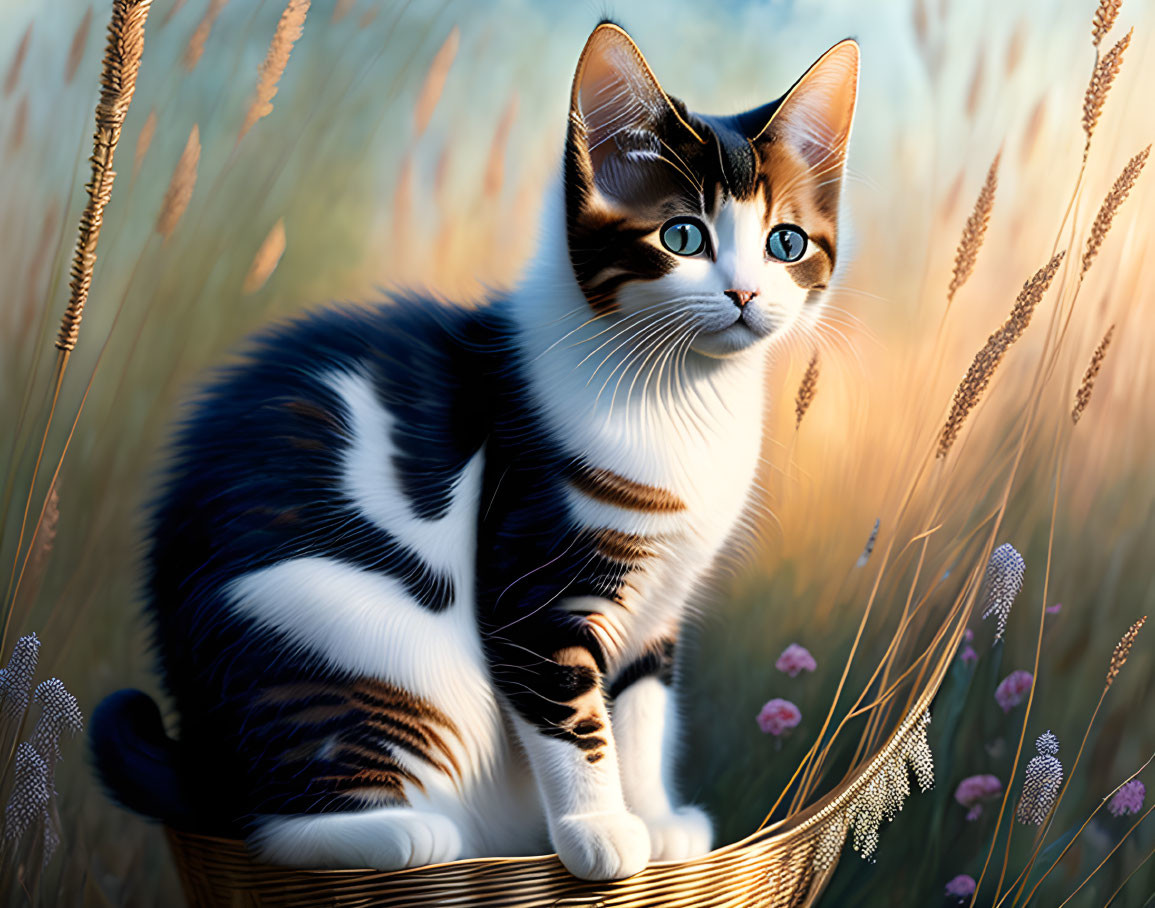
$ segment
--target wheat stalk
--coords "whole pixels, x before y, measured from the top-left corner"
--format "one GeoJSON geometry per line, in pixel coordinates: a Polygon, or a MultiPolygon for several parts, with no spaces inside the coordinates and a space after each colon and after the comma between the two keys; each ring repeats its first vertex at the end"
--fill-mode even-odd
{"type": "Polygon", "coordinates": [[[990,166],[985,180],[972,212],[966,221],[957,251],[951,282],[948,288],[947,298],[948,304],[971,275],[988,227],[998,183],[998,169],[1002,152],[995,156],[990,166]]]}
{"type": "Polygon", "coordinates": [[[1025,284],[1004,324],[989,337],[985,345],[976,355],[966,374],[956,390],[950,413],[940,433],[937,457],[945,457],[956,439],[967,416],[976,404],[1010,346],[1018,340],[1029,324],[1034,311],[1053,279],[1065,253],[1060,251],[1025,284]]]}
{"type": "MultiPolygon", "coordinates": [[[[185,51],[183,62],[186,69],[191,72],[197,65],[202,56],[216,20],[228,0],[210,0],[210,4],[201,20],[191,36],[185,51]]],[[[175,13],[174,8],[169,14],[175,13]]],[[[166,17],[165,22],[169,21],[166,17]]]]}
{"type": "Polygon", "coordinates": [[[1080,386],[1077,391],[1074,406],[1071,413],[1072,422],[1077,424],[1091,397],[1095,380],[1100,370],[1106,354],[1112,340],[1115,326],[1112,324],[1108,329],[1099,344],[1095,349],[1080,386]]]}
{"type": "Polygon", "coordinates": [[[1101,41],[1111,29],[1120,11],[1122,4],[1122,0],[1100,0],[1092,21],[1092,38],[1094,47],[1098,47],[1101,41]]]}
{"type": "Polygon", "coordinates": [[[92,176],[86,188],[89,198],[81,217],[75,254],[71,272],[69,304],[63,316],[56,344],[60,351],[67,353],[75,348],[80,324],[89,293],[104,210],[110,198],[115,174],[112,168],[115,151],[135,88],[144,45],[145,25],[152,0],[114,0],[101,78],[101,91],[95,112],[96,125],[93,154],[91,158],[92,176]]]}
{"type": "Polygon", "coordinates": [[[1086,136],[1084,159],[1089,152],[1092,137],[1100,116],[1108,94],[1123,62],[1123,55],[1129,45],[1134,30],[1131,30],[1097,61],[1085,94],[1082,125],[1086,136]]]}
{"type": "Polygon", "coordinates": [[[456,56],[459,45],[460,33],[458,26],[454,26],[434,57],[423,81],[414,110],[414,133],[417,138],[423,134],[440,99],[449,72],[456,56]]]}
{"type": "Polygon", "coordinates": [[[29,49],[33,28],[32,22],[27,27],[10,63],[5,76],[3,88],[4,97],[10,96],[15,90],[19,82],[21,71],[29,49]]]}
{"type": "Polygon", "coordinates": [[[92,20],[92,8],[88,7],[73,35],[67,59],[65,73],[65,83],[70,84],[75,76],[83,59],[92,20]]]}
{"type": "Polygon", "coordinates": [[[286,67],[295,42],[300,38],[311,0],[289,0],[280,18],[265,58],[260,67],[258,84],[254,98],[250,105],[238,137],[239,142],[257,121],[273,111],[272,99],[277,93],[278,84],[286,67]]]}
{"type": "Polygon", "coordinates": [[[264,240],[256,253],[243,283],[242,292],[246,294],[254,293],[265,284],[276,268],[284,252],[286,244],[286,238],[283,218],[277,221],[264,240]]]}
{"type": "Polygon", "coordinates": [[[797,392],[795,405],[796,421],[796,429],[800,426],[802,419],[812,403],[816,393],[816,385],[819,373],[819,357],[818,352],[814,351],[802,378],[797,392]]]}
{"type": "Polygon", "coordinates": [[[166,239],[172,234],[188,206],[195,186],[201,146],[198,126],[194,123],[184,149],[178,161],[165,194],[156,225],[156,232],[166,239]]]}
{"type": "Polygon", "coordinates": [[[331,24],[336,24],[346,17],[355,4],[355,0],[336,0],[330,20],[331,24]]]}
{"type": "Polygon", "coordinates": [[[1129,195],[1142,171],[1152,146],[1148,146],[1132,157],[1118,177],[1103,202],[1093,223],[1082,260],[1080,278],[1086,274],[1097,255],[1118,210],[1129,195]]]}

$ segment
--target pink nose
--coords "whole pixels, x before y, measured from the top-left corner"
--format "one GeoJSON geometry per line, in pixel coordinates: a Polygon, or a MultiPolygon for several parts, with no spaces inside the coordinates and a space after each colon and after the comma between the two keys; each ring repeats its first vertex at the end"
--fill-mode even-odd
{"type": "Polygon", "coordinates": [[[744,309],[751,299],[758,295],[758,291],[742,290],[737,290],[732,289],[724,291],[725,295],[729,297],[739,309],[744,309]]]}

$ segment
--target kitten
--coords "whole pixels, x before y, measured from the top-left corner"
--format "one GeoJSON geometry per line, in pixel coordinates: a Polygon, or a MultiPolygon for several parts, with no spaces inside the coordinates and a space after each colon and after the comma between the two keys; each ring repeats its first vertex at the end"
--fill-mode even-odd
{"type": "Polygon", "coordinates": [[[702,810],[680,803],[672,787],[674,756],[683,734],[671,692],[678,635],[688,600],[733,535],[750,498],[761,446],[766,354],[787,335],[813,327],[836,265],[840,187],[856,98],[858,51],[852,40],[835,45],[780,100],[737,116],[697,116],[664,92],[630,37],[611,22],[591,34],[574,77],[563,169],[539,254],[517,290],[475,311],[404,297],[375,308],[328,308],[265,332],[241,361],[208,387],[179,432],[171,474],[153,515],[147,591],[162,675],[180,717],[179,742],[167,738],[156,703],[138,690],[113,694],[92,720],[95,763],[109,791],[125,805],[178,827],[244,836],[258,857],[291,865],[392,869],[470,857],[555,852],[574,875],[592,880],[629,877],[651,860],[684,860],[711,848],[711,822],[702,810]]]}

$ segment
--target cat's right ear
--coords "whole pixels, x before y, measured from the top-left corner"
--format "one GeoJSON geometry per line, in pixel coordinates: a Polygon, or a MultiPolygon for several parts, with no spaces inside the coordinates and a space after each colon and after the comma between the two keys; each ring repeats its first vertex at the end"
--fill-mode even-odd
{"type": "Polygon", "coordinates": [[[635,208],[655,203],[670,192],[668,168],[662,162],[662,142],[701,139],[666,95],[643,56],[628,34],[614,23],[601,23],[588,39],[577,66],[571,94],[569,136],[567,142],[567,178],[588,202],[594,193],[635,208]],[[676,137],[666,135],[676,131],[676,137]]]}

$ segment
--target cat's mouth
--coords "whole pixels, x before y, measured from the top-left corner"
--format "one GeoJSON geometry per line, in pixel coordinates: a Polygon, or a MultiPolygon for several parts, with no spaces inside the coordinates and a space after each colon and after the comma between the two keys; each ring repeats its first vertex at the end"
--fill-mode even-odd
{"type": "Polygon", "coordinates": [[[720,327],[704,327],[696,336],[690,347],[698,352],[716,358],[725,358],[739,353],[764,340],[774,333],[774,327],[768,320],[751,315],[748,310],[741,311],[727,324],[720,327]]]}

